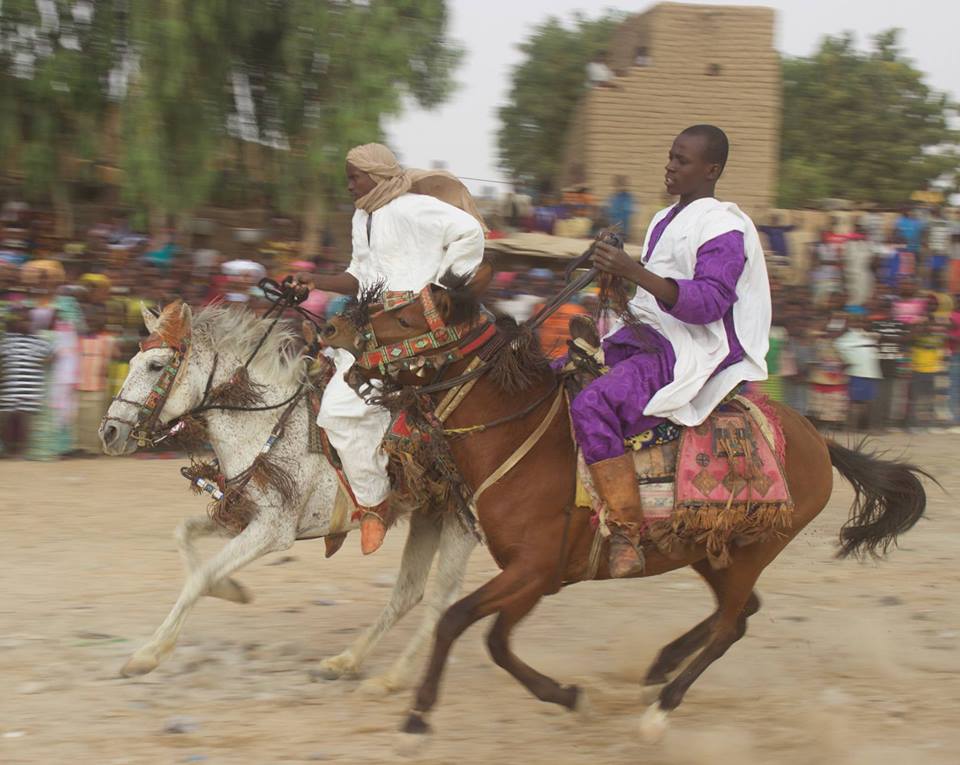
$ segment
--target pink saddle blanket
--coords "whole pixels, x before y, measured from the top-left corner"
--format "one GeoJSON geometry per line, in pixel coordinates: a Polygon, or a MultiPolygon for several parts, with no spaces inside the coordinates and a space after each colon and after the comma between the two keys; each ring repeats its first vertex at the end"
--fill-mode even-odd
{"type": "MultiPolygon", "coordinates": [[[[645,519],[651,524],[651,536],[665,553],[691,543],[705,543],[710,562],[717,567],[729,565],[731,543],[743,544],[785,531],[791,525],[793,504],[783,470],[785,442],[778,416],[764,396],[735,396],[719,408],[702,425],[684,429],[679,440],[633,452],[645,519]]],[[[579,475],[582,491],[578,491],[578,505],[592,507],[601,526],[606,508],[597,494],[581,456],[579,475]]]]}

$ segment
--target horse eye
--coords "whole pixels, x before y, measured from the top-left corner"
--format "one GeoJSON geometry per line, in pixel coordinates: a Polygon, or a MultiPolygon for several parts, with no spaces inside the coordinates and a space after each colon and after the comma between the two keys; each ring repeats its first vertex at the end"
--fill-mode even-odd
{"type": "Polygon", "coordinates": [[[165,365],[161,362],[157,361],[151,361],[148,365],[148,370],[152,372],[159,372],[163,370],[165,365]]]}
{"type": "Polygon", "coordinates": [[[405,328],[409,328],[411,325],[403,318],[399,316],[398,316],[396,320],[400,325],[401,326],[405,328]]]}

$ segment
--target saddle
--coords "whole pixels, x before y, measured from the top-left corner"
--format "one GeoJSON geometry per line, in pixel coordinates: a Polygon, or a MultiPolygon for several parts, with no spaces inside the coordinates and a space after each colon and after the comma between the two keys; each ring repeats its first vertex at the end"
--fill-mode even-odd
{"type": "MultiPolygon", "coordinates": [[[[794,506],[784,474],[785,441],[779,419],[767,397],[750,394],[729,396],[700,426],[684,428],[667,421],[652,429],[625,439],[625,446],[633,455],[642,506],[650,534],[643,541],[671,557],[678,557],[695,545],[704,544],[711,566],[722,569],[731,563],[731,547],[757,542],[785,532],[790,528],[794,506]]],[[[581,452],[578,456],[576,506],[590,508],[597,531],[592,559],[599,560],[599,546],[609,533],[605,524],[606,507],[594,487],[581,452]]],[[[593,377],[603,368],[603,359],[590,344],[581,342],[578,346],[593,377]]],[[[571,364],[576,366],[582,384],[585,369],[571,353],[571,364]]]]}

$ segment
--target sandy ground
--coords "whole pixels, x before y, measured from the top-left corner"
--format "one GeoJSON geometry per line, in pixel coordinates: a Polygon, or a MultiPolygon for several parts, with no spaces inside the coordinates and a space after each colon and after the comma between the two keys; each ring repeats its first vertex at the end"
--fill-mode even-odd
{"type": "MultiPolygon", "coordinates": [[[[379,554],[364,560],[353,538],[333,560],[324,561],[322,543],[307,542],[253,565],[238,577],[255,592],[256,602],[245,606],[204,598],[186,625],[178,651],[153,674],[133,681],[117,677],[122,663],[163,618],[181,584],[181,569],[171,535],[176,520],[203,508],[176,472],[180,461],[102,459],[45,464],[0,461],[0,763],[293,763],[315,761],[366,763],[399,761],[396,731],[411,694],[378,699],[359,692],[357,680],[313,681],[310,671],[319,659],[339,651],[375,616],[388,593],[406,529],[395,530],[379,554]],[[164,732],[179,717],[181,733],[164,732]]],[[[920,765],[960,762],[960,651],[960,606],[958,602],[960,523],[950,496],[960,490],[960,474],[953,467],[960,441],[954,434],[885,438],[938,476],[948,493],[932,490],[928,515],[886,563],[834,561],[832,545],[852,495],[842,483],[828,508],[768,570],[759,585],[764,607],[750,622],[748,634],[693,687],[662,744],[648,747],[636,735],[642,705],[638,682],[658,647],[708,613],[712,599],[696,575],[686,570],[643,582],[580,584],[546,601],[521,625],[515,643],[518,654],[544,673],[587,687],[594,713],[588,721],[538,702],[488,659],[481,638],[485,624],[474,627],[456,644],[428,744],[407,761],[427,763],[598,763],[920,765]]],[[[414,627],[417,611],[384,640],[367,665],[369,674],[385,670],[414,627]]],[[[468,583],[471,589],[490,577],[495,567],[482,548],[473,557],[468,583]]]]}

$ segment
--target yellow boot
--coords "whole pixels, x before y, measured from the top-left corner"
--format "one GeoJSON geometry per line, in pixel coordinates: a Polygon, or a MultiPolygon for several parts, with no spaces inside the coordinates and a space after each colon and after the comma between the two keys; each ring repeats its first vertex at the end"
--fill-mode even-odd
{"type": "Polygon", "coordinates": [[[597,492],[607,505],[607,524],[611,532],[609,556],[610,574],[614,579],[643,573],[645,563],[643,553],[639,543],[644,526],[644,519],[632,453],[628,453],[589,465],[589,469],[597,492]]]}

